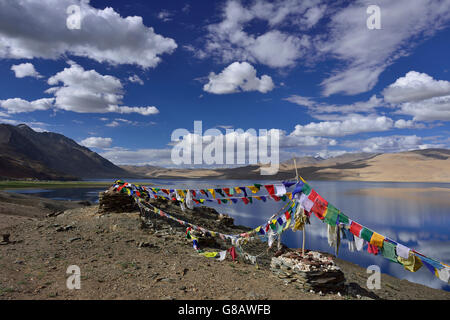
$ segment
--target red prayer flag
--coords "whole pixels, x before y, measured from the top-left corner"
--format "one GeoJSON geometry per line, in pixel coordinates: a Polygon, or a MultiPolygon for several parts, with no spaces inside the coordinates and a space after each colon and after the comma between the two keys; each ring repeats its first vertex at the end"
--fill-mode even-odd
{"type": "Polygon", "coordinates": [[[249,201],[248,199],[244,197],[245,198],[241,198],[246,205],[247,203],[248,205],[249,201]]]}
{"type": "Polygon", "coordinates": [[[324,214],[327,208],[328,204],[328,202],[319,195],[317,193],[317,196],[313,206],[311,209],[311,211],[315,213],[315,214],[319,219],[323,220],[324,218],[323,214],[324,214]]]}
{"type": "Polygon", "coordinates": [[[274,185],[265,185],[265,187],[269,193],[271,195],[275,195],[274,185]]]}
{"type": "Polygon", "coordinates": [[[288,210],[287,212],[286,210],[285,215],[287,220],[289,220],[291,216],[288,210]]]}
{"type": "Polygon", "coordinates": [[[223,188],[223,190],[227,195],[231,197],[232,195],[229,193],[230,189],[231,188],[223,188]]]}
{"type": "Polygon", "coordinates": [[[308,196],[308,199],[312,201],[312,202],[316,202],[315,201],[319,195],[317,193],[313,188],[308,196]]]}
{"type": "Polygon", "coordinates": [[[377,255],[379,250],[378,247],[369,243],[368,242],[368,246],[367,250],[368,252],[373,254],[376,255],[377,255]]]}
{"type": "Polygon", "coordinates": [[[357,223],[353,221],[352,222],[350,228],[350,232],[354,235],[358,237],[360,236],[360,233],[362,229],[362,226],[357,223]]]}
{"type": "Polygon", "coordinates": [[[229,252],[231,256],[233,261],[237,258],[236,257],[235,247],[233,246],[227,250],[228,254],[229,252]]]}

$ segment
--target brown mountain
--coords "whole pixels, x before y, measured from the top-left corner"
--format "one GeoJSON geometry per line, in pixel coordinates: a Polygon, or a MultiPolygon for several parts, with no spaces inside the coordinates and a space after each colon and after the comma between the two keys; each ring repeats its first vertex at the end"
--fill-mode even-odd
{"type": "Polygon", "coordinates": [[[5,124],[0,124],[0,178],[18,178],[22,179],[26,178],[56,180],[64,180],[84,178],[111,178],[129,176],[129,173],[87,148],[79,145],[75,141],[60,134],[49,132],[36,132],[29,127],[23,124],[16,126],[5,124]]]}
{"type": "MultiPolygon", "coordinates": [[[[309,157],[296,158],[297,167],[300,175],[309,180],[339,180],[372,181],[417,182],[450,182],[450,150],[444,149],[426,149],[395,153],[378,154],[372,153],[350,153],[326,159],[309,157]]],[[[194,179],[198,178],[211,179],[291,179],[295,177],[295,169],[293,159],[280,164],[277,175],[267,176],[260,175],[260,166],[252,165],[244,167],[221,169],[173,169],[151,166],[120,166],[128,171],[151,178],[194,179]]]]}

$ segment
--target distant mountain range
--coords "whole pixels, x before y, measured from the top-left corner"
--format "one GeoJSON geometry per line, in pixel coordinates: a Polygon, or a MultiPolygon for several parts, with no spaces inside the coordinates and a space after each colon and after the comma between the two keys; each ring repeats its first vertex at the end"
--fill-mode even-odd
{"type": "Polygon", "coordinates": [[[119,167],[85,147],[81,146],[74,141],[60,134],[49,132],[36,132],[29,127],[23,124],[16,126],[5,124],[0,124],[0,178],[16,178],[20,179],[29,178],[45,180],[71,180],[83,178],[111,178],[131,175],[123,169],[119,167]]]}
{"type": "MultiPolygon", "coordinates": [[[[326,159],[315,157],[305,157],[295,158],[299,174],[307,180],[387,181],[398,182],[450,182],[450,150],[444,149],[427,149],[393,153],[380,154],[376,153],[350,153],[335,157],[326,159]]],[[[120,166],[125,170],[149,178],[202,179],[267,179],[271,180],[292,179],[296,177],[295,168],[293,159],[280,164],[277,175],[267,176],[260,175],[260,165],[252,165],[238,168],[216,169],[173,169],[151,166],[120,166]]]]}
{"type": "MultiPolygon", "coordinates": [[[[147,165],[143,166],[122,165],[118,166],[85,147],[81,146],[74,141],[60,134],[48,132],[37,132],[23,124],[16,126],[5,124],[0,124],[0,178],[17,179],[64,180],[71,180],[95,178],[114,178],[204,179],[267,179],[272,180],[291,179],[295,177],[295,169],[293,159],[280,164],[279,171],[276,175],[266,176],[260,174],[261,165],[252,165],[234,168],[210,169],[173,169],[147,165]]],[[[427,149],[403,152],[381,154],[377,153],[349,153],[336,157],[325,159],[317,157],[299,157],[295,159],[300,175],[309,180],[345,180],[368,181],[425,182],[450,182],[450,150],[444,149],[427,149]]]]}

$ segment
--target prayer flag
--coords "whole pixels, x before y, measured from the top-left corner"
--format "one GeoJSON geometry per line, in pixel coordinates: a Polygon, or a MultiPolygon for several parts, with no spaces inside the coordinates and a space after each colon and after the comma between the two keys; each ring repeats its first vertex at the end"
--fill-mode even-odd
{"type": "Polygon", "coordinates": [[[265,187],[270,195],[275,195],[275,190],[274,185],[265,185],[265,187]]]}
{"type": "Polygon", "coordinates": [[[324,221],[330,225],[336,225],[339,213],[339,210],[332,205],[333,204],[328,204],[324,221]]]}
{"type": "Polygon", "coordinates": [[[353,221],[352,222],[350,228],[350,232],[357,237],[360,237],[361,229],[362,231],[362,226],[359,224],[353,221]]]}
{"type": "Polygon", "coordinates": [[[384,247],[383,246],[384,241],[385,237],[375,232],[373,232],[373,234],[370,240],[370,244],[374,245],[380,248],[384,247]]]}

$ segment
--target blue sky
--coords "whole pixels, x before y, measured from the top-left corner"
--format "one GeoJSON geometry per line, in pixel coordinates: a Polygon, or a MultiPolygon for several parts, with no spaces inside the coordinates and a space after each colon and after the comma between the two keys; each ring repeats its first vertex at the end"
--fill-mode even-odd
{"type": "Polygon", "coordinates": [[[450,1],[322,1],[318,0],[242,1],[217,1],[198,0],[190,2],[134,1],[19,0],[14,2],[0,0],[0,122],[14,124],[25,123],[38,130],[62,133],[118,164],[150,164],[170,166],[171,133],[179,127],[192,131],[194,120],[201,120],[204,128],[231,128],[276,130],[280,135],[280,157],[283,161],[293,156],[316,155],[327,157],[349,152],[393,152],[434,147],[448,148],[450,111],[450,1]],[[381,29],[370,30],[367,26],[367,6],[376,4],[380,9],[381,29]],[[71,5],[80,6],[80,29],[67,28],[67,8],[71,5]]]}

